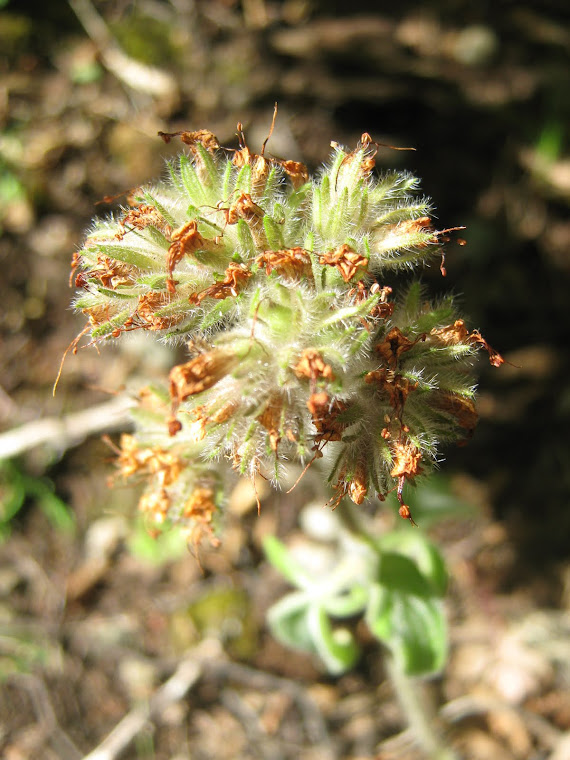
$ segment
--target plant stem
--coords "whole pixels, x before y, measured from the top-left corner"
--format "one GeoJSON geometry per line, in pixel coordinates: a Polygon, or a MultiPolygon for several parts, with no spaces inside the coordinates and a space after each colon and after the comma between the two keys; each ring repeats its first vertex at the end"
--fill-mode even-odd
{"type": "Polygon", "coordinates": [[[335,511],[343,527],[352,535],[370,547],[377,555],[381,553],[379,546],[373,535],[367,530],[359,516],[357,515],[352,503],[347,499],[342,499],[338,505],[335,511]]]}
{"type": "Polygon", "coordinates": [[[458,760],[456,753],[444,744],[437,728],[435,713],[423,686],[418,679],[408,677],[398,666],[392,657],[387,653],[386,665],[399,702],[410,727],[419,744],[430,760],[458,760]]]}

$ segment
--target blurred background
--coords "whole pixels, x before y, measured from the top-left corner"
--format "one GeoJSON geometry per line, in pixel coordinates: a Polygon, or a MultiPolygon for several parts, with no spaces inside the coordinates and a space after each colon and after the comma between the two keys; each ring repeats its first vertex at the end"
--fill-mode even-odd
{"type": "Polygon", "coordinates": [[[471,328],[477,328],[507,361],[499,370],[480,360],[479,427],[468,446],[446,452],[446,462],[426,498],[464,508],[433,529],[451,565],[452,659],[438,689],[437,705],[478,689],[500,701],[505,710],[470,716],[456,728],[470,758],[554,758],[563,733],[570,731],[570,443],[570,297],[570,167],[568,125],[570,121],[570,16],[565,0],[491,3],[454,0],[342,3],[332,0],[57,0],[0,0],[0,431],[91,409],[79,432],[35,427],[44,445],[27,444],[0,465],[0,625],[1,717],[0,745],[6,758],[81,758],[138,700],[147,698],[182,651],[232,619],[239,634],[224,633],[230,657],[266,674],[307,681],[328,723],[327,745],[295,734],[296,723],[283,699],[261,705],[252,684],[231,693],[206,682],[154,730],[143,732],[124,757],[188,758],[225,757],[419,757],[381,743],[406,725],[383,684],[377,652],[364,659],[359,671],[336,681],[324,678],[306,659],[281,650],[263,629],[263,613],[279,589],[261,558],[258,537],[263,530],[294,531],[296,511],[319,492],[315,482],[293,496],[266,496],[260,519],[245,485],[232,497],[223,547],[194,561],[173,539],[153,544],[134,522],[135,490],[107,488],[111,454],[98,433],[120,428],[121,413],[108,404],[134,378],[160,378],[172,361],[172,349],[152,350],[136,339],[67,356],[56,397],[51,392],[64,353],[85,322],[70,310],[69,261],[92,217],[119,208],[110,198],[162,174],[165,161],[182,147],[159,139],[156,132],[209,128],[225,146],[236,146],[236,123],[242,121],[250,148],[257,152],[268,133],[275,101],[280,107],[268,154],[303,161],[313,170],[328,156],[331,139],[353,147],[364,131],[386,145],[415,147],[415,152],[380,148],[377,166],[409,170],[421,178],[423,191],[434,199],[439,229],[463,225],[466,245],[448,245],[445,280],[436,266],[421,275],[432,294],[454,291],[471,328]],[[270,741],[253,754],[243,715],[258,716],[270,741]]]}

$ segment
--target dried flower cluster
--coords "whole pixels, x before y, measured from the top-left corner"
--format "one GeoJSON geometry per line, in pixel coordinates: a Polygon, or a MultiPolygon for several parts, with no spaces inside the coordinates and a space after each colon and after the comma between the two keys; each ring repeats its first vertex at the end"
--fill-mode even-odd
{"type": "Polygon", "coordinates": [[[212,533],[223,498],[223,459],[240,473],[279,480],[281,467],[288,462],[309,463],[324,456],[336,503],[346,495],[356,503],[398,489],[402,516],[412,520],[401,487],[435,464],[439,444],[469,438],[478,419],[473,403],[472,361],[478,348],[488,348],[492,364],[502,362],[477,331],[469,333],[449,298],[431,305],[417,282],[396,298],[385,280],[396,269],[417,267],[440,254],[444,233],[431,226],[429,200],[417,195],[418,180],[404,171],[373,175],[377,146],[366,133],[350,153],[334,142],[331,160],[314,179],[300,163],[269,158],[249,151],[240,128],[240,149],[224,150],[209,131],[179,133],[190,150],[169,167],[170,179],[136,191],[120,217],[95,224],[73,262],[76,286],[82,291],[74,305],[88,317],[92,342],[116,337],[133,330],[149,331],[157,338],[186,340],[190,355],[187,362],[171,369],[168,389],[142,393],[135,436],[123,436],[118,463],[124,477],[140,474],[148,481],[140,506],[158,527],[166,521],[181,523],[193,541],[212,533]]]}

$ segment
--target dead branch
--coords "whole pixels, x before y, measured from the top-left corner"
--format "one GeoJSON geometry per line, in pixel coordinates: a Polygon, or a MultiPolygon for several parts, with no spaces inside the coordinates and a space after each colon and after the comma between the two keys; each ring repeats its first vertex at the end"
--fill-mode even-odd
{"type": "Polygon", "coordinates": [[[59,418],[53,417],[31,422],[0,435],[0,460],[17,456],[31,449],[44,444],[61,453],[79,444],[90,435],[122,429],[128,424],[129,418],[128,412],[135,402],[127,396],[119,396],[107,402],[92,407],[88,409],[59,418]]]}

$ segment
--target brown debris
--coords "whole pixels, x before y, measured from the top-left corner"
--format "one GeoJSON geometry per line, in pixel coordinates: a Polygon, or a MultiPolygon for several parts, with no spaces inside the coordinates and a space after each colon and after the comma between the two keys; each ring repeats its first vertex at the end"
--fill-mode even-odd
{"type": "Polygon", "coordinates": [[[271,250],[265,251],[256,258],[256,263],[259,267],[264,266],[266,274],[269,275],[273,271],[277,271],[281,276],[292,279],[299,279],[306,276],[310,276],[312,272],[310,255],[307,251],[299,247],[274,251],[271,250]]]}
{"type": "Polygon", "coordinates": [[[110,312],[110,305],[108,304],[102,304],[82,309],[82,313],[88,317],[89,325],[93,328],[95,328],[110,321],[112,316],[110,312]]]}
{"type": "Polygon", "coordinates": [[[488,352],[490,364],[497,368],[503,364],[505,360],[503,358],[496,350],[492,348],[482,336],[480,332],[475,330],[469,335],[468,342],[472,345],[482,346],[481,347],[488,352]]]}
{"type": "Polygon", "coordinates": [[[220,209],[225,212],[226,223],[232,225],[237,223],[238,219],[243,219],[252,227],[257,227],[265,215],[265,211],[258,205],[254,202],[251,195],[247,193],[242,193],[234,204],[227,209],[220,209]]]}
{"type": "Polygon", "coordinates": [[[448,325],[441,328],[433,328],[430,332],[430,336],[433,336],[445,345],[456,345],[463,342],[467,342],[468,336],[469,334],[465,324],[464,320],[460,319],[454,322],[453,325],[448,325]]]}
{"type": "Polygon", "coordinates": [[[352,476],[348,485],[348,494],[353,502],[358,505],[362,504],[368,492],[367,481],[367,475],[366,468],[363,462],[359,461],[352,476]]]}
{"type": "Polygon", "coordinates": [[[364,378],[366,384],[377,386],[379,390],[388,394],[390,404],[394,409],[397,415],[401,416],[405,402],[409,394],[418,389],[418,383],[410,381],[409,379],[384,368],[381,368],[367,373],[364,378]]]}
{"type": "Polygon", "coordinates": [[[172,296],[170,292],[149,291],[148,293],[139,296],[136,312],[136,316],[145,324],[141,325],[151,330],[160,330],[167,329],[181,322],[184,316],[183,314],[170,315],[166,316],[155,313],[168,305],[172,300],[172,296]]]}
{"type": "Polygon", "coordinates": [[[424,242],[416,244],[416,247],[421,249],[426,247],[431,243],[437,243],[437,234],[433,227],[431,218],[426,216],[417,219],[402,221],[397,226],[397,230],[398,234],[403,234],[428,233],[432,233],[432,237],[424,242]]]}
{"type": "Polygon", "coordinates": [[[267,430],[271,449],[275,452],[281,439],[280,430],[282,417],[283,401],[280,396],[274,395],[268,402],[262,414],[255,419],[267,430]]]}
{"type": "Polygon", "coordinates": [[[220,542],[214,535],[213,530],[213,521],[214,515],[218,509],[215,503],[215,494],[213,488],[197,487],[193,492],[184,505],[182,515],[189,522],[184,529],[188,541],[194,546],[199,546],[206,535],[209,539],[213,546],[218,546],[220,542]]]}
{"type": "Polygon", "coordinates": [[[132,267],[122,262],[119,262],[106,256],[99,255],[97,259],[97,263],[90,269],[78,273],[75,279],[75,287],[86,287],[88,279],[92,278],[100,281],[103,287],[114,290],[121,286],[128,286],[133,284],[136,278],[132,267]]]}
{"type": "Polygon", "coordinates": [[[304,185],[309,179],[309,172],[307,166],[303,163],[291,160],[286,160],[272,159],[283,168],[295,190],[304,185]]]}
{"type": "Polygon", "coordinates": [[[347,294],[358,304],[365,302],[372,296],[379,294],[380,298],[374,307],[369,311],[368,317],[375,319],[386,319],[392,316],[395,306],[393,302],[388,301],[388,297],[392,292],[392,288],[388,286],[381,287],[378,283],[373,283],[369,288],[361,279],[347,294]]]}
{"type": "Polygon", "coordinates": [[[165,488],[159,488],[144,493],[139,500],[138,507],[140,511],[150,516],[153,522],[157,524],[161,524],[165,521],[172,502],[165,488]]]}
{"type": "Polygon", "coordinates": [[[343,278],[344,282],[347,283],[353,278],[359,269],[366,270],[368,266],[368,260],[363,256],[354,251],[348,244],[343,244],[337,248],[319,255],[319,262],[326,265],[335,266],[343,278]]]}
{"type": "Polygon", "coordinates": [[[216,137],[211,131],[204,129],[193,131],[180,131],[173,133],[166,133],[159,130],[158,134],[167,145],[173,137],[179,137],[183,143],[189,146],[193,154],[196,155],[196,144],[201,144],[212,156],[220,146],[216,137]]]}
{"type": "Polygon", "coordinates": [[[177,480],[184,467],[183,461],[175,454],[158,446],[143,448],[139,448],[136,438],[129,434],[122,434],[120,442],[120,449],[117,464],[119,468],[119,472],[126,480],[136,473],[143,473],[147,475],[156,476],[158,485],[162,488],[171,484],[177,480]]]}

